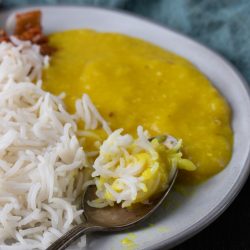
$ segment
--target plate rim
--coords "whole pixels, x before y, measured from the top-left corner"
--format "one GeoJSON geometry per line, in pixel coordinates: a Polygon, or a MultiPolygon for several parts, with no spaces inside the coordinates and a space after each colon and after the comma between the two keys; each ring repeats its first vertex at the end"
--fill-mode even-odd
{"type": "MultiPolygon", "coordinates": [[[[175,30],[156,21],[138,14],[130,12],[126,10],[121,9],[117,9],[113,7],[97,6],[86,4],[58,4],[60,5],[52,4],[45,5],[37,4],[31,4],[31,5],[9,8],[4,10],[0,10],[0,20],[2,15],[6,15],[7,17],[14,12],[31,10],[38,9],[44,10],[49,9],[56,9],[58,8],[63,9],[68,8],[80,10],[81,9],[90,9],[94,11],[97,10],[118,14],[143,21],[146,23],[160,27],[169,32],[180,37],[186,41],[184,42],[190,42],[194,43],[204,49],[208,52],[214,57],[220,60],[231,69],[231,70],[239,79],[238,85],[239,83],[247,95],[249,102],[250,100],[250,87],[247,82],[247,81],[236,67],[232,63],[219,53],[210,48],[206,45],[187,35],[175,30]]],[[[157,249],[164,247],[171,248],[182,243],[198,233],[215,221],[232,203],[240,192],[247,180],[250,174],[250,148],[248,148],[248,155],[244,163],[242,164],[243,166],[242,170],[237,180],[228,192],[226,196],[205,216],[201,219],[195,223],[183,230],[178,234],[171,237],[167,239],[157,242],[156,245],[144,248],[144,250],[157,249]]],[[[188,58],[185,59],[189,60],[188,58]]]]}

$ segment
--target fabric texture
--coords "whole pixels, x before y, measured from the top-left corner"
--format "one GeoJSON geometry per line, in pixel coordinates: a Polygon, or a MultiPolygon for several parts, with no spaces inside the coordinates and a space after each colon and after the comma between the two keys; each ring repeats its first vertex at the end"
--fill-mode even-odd
{"type": "Polygon", "coordinates": [[[7,8],[31,5],[46,4],[58,5],[62,4],[87,5],[101,6],[109,8],[121,9],[141,15],[187,35],[193,38],[218,52],[228,59],[236,66],[246,79],[250,83],[250,53],[250,0],[35,0],[2,0],[3,6],[7,8]]]}

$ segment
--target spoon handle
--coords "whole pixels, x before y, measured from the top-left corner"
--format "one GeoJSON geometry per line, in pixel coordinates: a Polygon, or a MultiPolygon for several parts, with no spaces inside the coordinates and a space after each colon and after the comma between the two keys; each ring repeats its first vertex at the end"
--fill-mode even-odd
{"type": "Polygon", "coordinates": [[[95,226],[87,223],[83,223],[74,227],[64,235],[57,240],[45,250],[62,250],[66,249],[69,245],[82,236],[86,233],[89,232],[97,231],[101,229],[101,227],[95,226]]]}

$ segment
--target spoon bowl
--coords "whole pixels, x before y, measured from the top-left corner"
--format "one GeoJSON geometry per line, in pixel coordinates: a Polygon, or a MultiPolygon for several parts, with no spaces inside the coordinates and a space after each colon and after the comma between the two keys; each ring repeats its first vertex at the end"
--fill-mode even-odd
{"type": "MultiPolygon", "coordinates": [[[[131,206],[127,208],[123,208],[118,204],[113,206],[109,206],[102,208],[98,208],[92,207],[88,205],[88,201],[94,200],[96,197],[96,186],[89,186],[85,191],[82,200],[83,215],[85,219],[84,222],[74,227],[68,232],[53,243],[47,250],[63,250],[67,248],[70,244],[80,237],[86,233],[91,232],[97,231],[110,232],[122,231],[133,227],[142,222],[153,214],[166,198],[172,187],[175,182],[178,172],[177,168],[170,176],[167,189],[156,197],[145,204],[136,204],[131,206]]],[[[157,140],[161,140],[163,144],[167,138],[162,136],[157,140]]]]}
{"type": "Polygon", "coordinates": [[[86,201],[94,199],[96,189],[92,186],[88,187],[84,194],[83,201],[83,214],[85,218],[85,222],[74,227],[67,233],[61,237],[50,246],[46,250],[61,250],[65,249],[72,243],[77,239],[86,233],[91,232],[98,231],[109,232],[122,231],[130,228],[135,226],[143,221],[152,215],[155,211],[163,202],[167,196],[173,185],[175,181],[177,176],[178,170],[176,170],[172,178],[166,191],[159,196],[153,200],[148,204],[142,204],[136,205],[130,208],[123,208],[118,205],[111,207],[98,208],[90,207],[86,201]]]}

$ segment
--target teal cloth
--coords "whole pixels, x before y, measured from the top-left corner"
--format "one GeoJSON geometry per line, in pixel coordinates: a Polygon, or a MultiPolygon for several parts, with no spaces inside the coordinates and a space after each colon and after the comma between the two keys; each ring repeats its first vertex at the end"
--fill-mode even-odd
{"type": "Polygon", "coordinates": [[[59,4],[90,5],[101,6],[111,8],[121,9],[141,15],[178,31],[192,37],[223,55],[234,64],[250,83],[250,0],[39,0],[35,1],[29,0],[2,0],[4,7],[11,8],[11,7],[24,6],[38,4],[59,4]]]}

